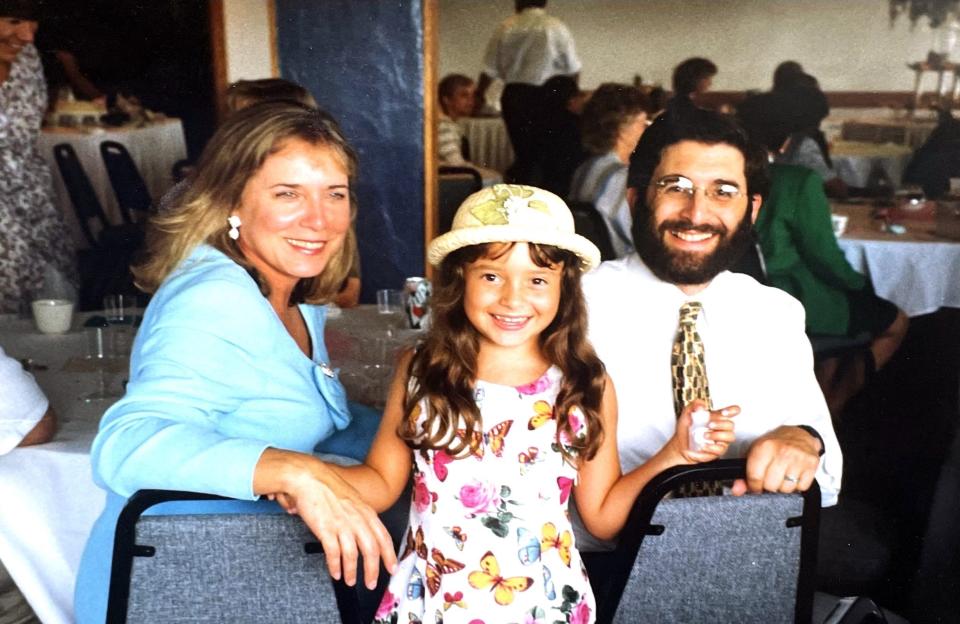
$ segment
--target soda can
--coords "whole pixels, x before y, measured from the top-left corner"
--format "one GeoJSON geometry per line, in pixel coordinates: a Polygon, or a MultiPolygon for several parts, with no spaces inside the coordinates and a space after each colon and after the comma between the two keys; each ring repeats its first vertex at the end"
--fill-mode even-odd
{"type": "Polygon", "coordinates": [[[406,297],[405,305],[411,329],[426,329],[429,324],[429,303],[432,287],[429,281],[422,277],[408,277],[405,281],[404,290],[406,297]]]}

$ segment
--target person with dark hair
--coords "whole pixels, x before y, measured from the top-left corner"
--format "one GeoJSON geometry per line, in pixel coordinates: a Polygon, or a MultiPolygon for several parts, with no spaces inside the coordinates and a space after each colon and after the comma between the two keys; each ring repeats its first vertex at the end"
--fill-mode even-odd
{"type": "MultiPolygon", "coordinates": [[[[802,66],[794,61],[784,61],[774,71],[772,92],[784,96],[776,101],[791,122],[790,142],[785,149],[776,152],[777,162],[803,166],[815,171],[822,180],[827,196],[843,198],[848,194],[847,186],[839,176],[833,166],[826,137],[820,128],[821,121],[829,115],[829,104],[815,77],[804,72],[802,66]]],[[[751,106],[747,101],[740,106],[751,106]]]]}
{"type": "Polygon", "coordinates": [[[685,60],[675,67],[672,76],[673,99],[679,104],[690,104],[699,105],[698,99],[702,94],[707,92],[711,86],[713,77],[719,72],[716,65],[708,59],[700,57],[693,57],[685,60]]]}
{"type": "Polygon", "coordinates": [[[537,163],[533,177],[538,186],[562,197],[567,196],[574,170],[587,157],[581,142],[581,112],[583,95],[574,79],[569,76],[554,76],[542,86],[544,94],[543,110],[540,122],[540,133],[537,141],[538,147],[537,163]]]}
{"type": "Polygon", "coordinates": [[[439,164],[459,166],[469,165],[469,157],[464,150],[464,135],[456,120],[470,115],[473,110],[475,98],[475,84],[472,79],[462,74],[453,73],[443,77],[438,86],[438,99],[441,110],[438,121],[437,151],[439,164]]]}
{"type": "Polygon", "coordinates": [[[38,52],[33,43],[38,27],[38,2],[31,0],[0,0],[0,313],[16,313],[24,309],[44,285],[45,276],[56,272],[72,280],[76,277],[75,255],[63,216],[53,201],[53,184],[49,168],[37,149],[37,141],[47,104],[47,93],[38,52]]]}
{"type": "Polygon", "coordinates": [[[783,90],[794,86],[799,78],[805,74],[804,70],[800,63],[788,60],[781,63],[774,69],[772,91],[783,90]]]}
{"type": "MultiPolygon", "coordinates": [[[[871,337],[871,362],[857,362],[852,367],[841,367],[836,359],[828,360],[816,370],[832,412],[838,415],[844,404],[865,384],[868,371],[880,368],[890,359],[904,338],[909,324],[908,316],[893,304],[876,296],[867,277],[855,271],[847,261],[832,230],[830,207],[820,178],[808,168],[776,162],[770,166],[771,187],[755,225],[765,262],[767,283],[791,294],[804,305],[807,331],[813,334],[855,337],[867,332],[871,337]]],[[[790,104],[795,101],[788,92],[776,91],[756,96],[738,111],[738,117],[752,139],[763,146],[771,157],[781,152],[796,135],[791,133],[796,117],[791,115],[790,104]]]]}
{"type": "MultiPolygon", "coordinates": [[[[695,398],[712,405],[738,405],[740,413],[733,418],[737,440],[726,448],[724,457],[746,457],[747,479],[733,483],[732,493],[804,491],[817,479],[825,506],[836,504],[841,482],[842,458],[828,409],[814,375],[812,351],[804,330],[803,307],[784,291],[761,285],[749,276],[727,271],[750,243],[750,229],[766,191],[766,159],[732,120],[711,111],[692,109],[678,121],[662,115],[642,138],[629,163],[627,199],[633,211],[636,254],[603,264],[583,280],[590,318],[590,338],[616,386],[621,417],[617,432],[621,466],[625,472],[653,458],[677,429],[677,415],[695,398]]],[[[592,579],[602,583],[613,555],[584,556],[592,579]]],[[[611,549],[585,533],[577,539],[583,550],[611,549]]],[[[605,591],[596,588],[599,603],[605,591]]]]}
{"type": "Polygon", "coordinates": [[[540,87],[553,76],[569,76],[576,80],[581,68],[581,61],[576,51],[573,38],[565,24],[545,12],[546,0],[515,0],[516,13],[500,24],[489,41],[484,58],[484,68],[479,78],[477,92],[477,109],[482,107],[486,92],[493,79],[500,78],[505,84],[501,97],[501,108],[504,122],[514,150],[515,160],[506,173],[506,179],[513,182],[526,183],[532,181],[539,151],[538,139],[542,135],[541,124],[545,94],[540,87]]]}
{"type": "Polygon", "coordinates": [[[903,184],[915,184],[921,186],[926,197],[936,199],[948,194],[951,190],[950,179],[960,177],[960,121],[954,119],[949,109],[939,112],[937,125],[922,146],[917,149],[904,171],[903,184]]]}
{"type": "Polygon", "coordinates": [[[585,106],[582,117],[582,143],[592,156],[578,167],[573,176],[569,196],[571,200],[591,203],[606,223],[615,255],[619,258],[631,253],[634,247],[631,233],[632,219],[626,199],[626,181],[629,159],[648,124],[649,100],[639,89],[626,84],[604,83],[595,90],[585,106]]]}

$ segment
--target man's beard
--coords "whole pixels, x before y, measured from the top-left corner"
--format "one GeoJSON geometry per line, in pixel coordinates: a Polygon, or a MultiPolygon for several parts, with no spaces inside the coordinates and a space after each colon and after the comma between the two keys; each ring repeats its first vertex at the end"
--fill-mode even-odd
{"type": "Polygon", "coordinates": [[[633,227],[634,246],[644,262],[660,280],[679,285],[693,285],[704,284],[712,280],[717,274],[734,266],[753,240],[751,216],[748,209],[732,233],[723,225],[694,225],[687,220],[672,220],[661,223],[659,228],[654,225],[652,210],[639,205],[633,227]],[[701,254],[672,250],[664,244],[663,235],[670,236],[669,230],[682,230],[713,233],[721,237],[716,247],[711,253],[701,254]]]}

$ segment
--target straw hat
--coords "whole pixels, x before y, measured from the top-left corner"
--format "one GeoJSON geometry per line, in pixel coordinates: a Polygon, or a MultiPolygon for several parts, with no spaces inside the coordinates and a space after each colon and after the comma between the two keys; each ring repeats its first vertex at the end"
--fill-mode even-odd
{"type": "Polygon", "coordinates": [[[597,247],[587,239],[575,233],[574,219],[565,202],[553,193],[531,186],[498,184],[477,192],[466,198],[455,214],[450,231],[434,239],[428,247],[428,262],[437,267],[449,253],[466,246],[494,242],[523,242],[550,245],[571,251],[579,257],[582,271],[588,271],[600,263],[600,253],[597,247]]]}

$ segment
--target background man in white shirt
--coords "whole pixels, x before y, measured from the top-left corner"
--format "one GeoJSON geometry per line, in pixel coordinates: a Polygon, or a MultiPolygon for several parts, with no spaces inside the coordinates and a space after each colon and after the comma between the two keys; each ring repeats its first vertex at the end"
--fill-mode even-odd
{"type": "Polygon", "coordinates": [[[562,75],[577,78],[581,67],[572,36],[566,26],[557,18],[547,15],[545,9],[548,0],[515,0],[516,13],[500,24],[488,44],[484,59],[484,68],[479,78],[477,90],[477,109],[482,107],[486,91],[494,78],[500,78],[505,84],[501,97],[501,111],[515,154],[515,161],[506,174],[506,181],[524,183],[531,181],[537,156],[537,140],[540,135],[539,124],[545,95],[539,87],[552,77],[562,75]]]}

